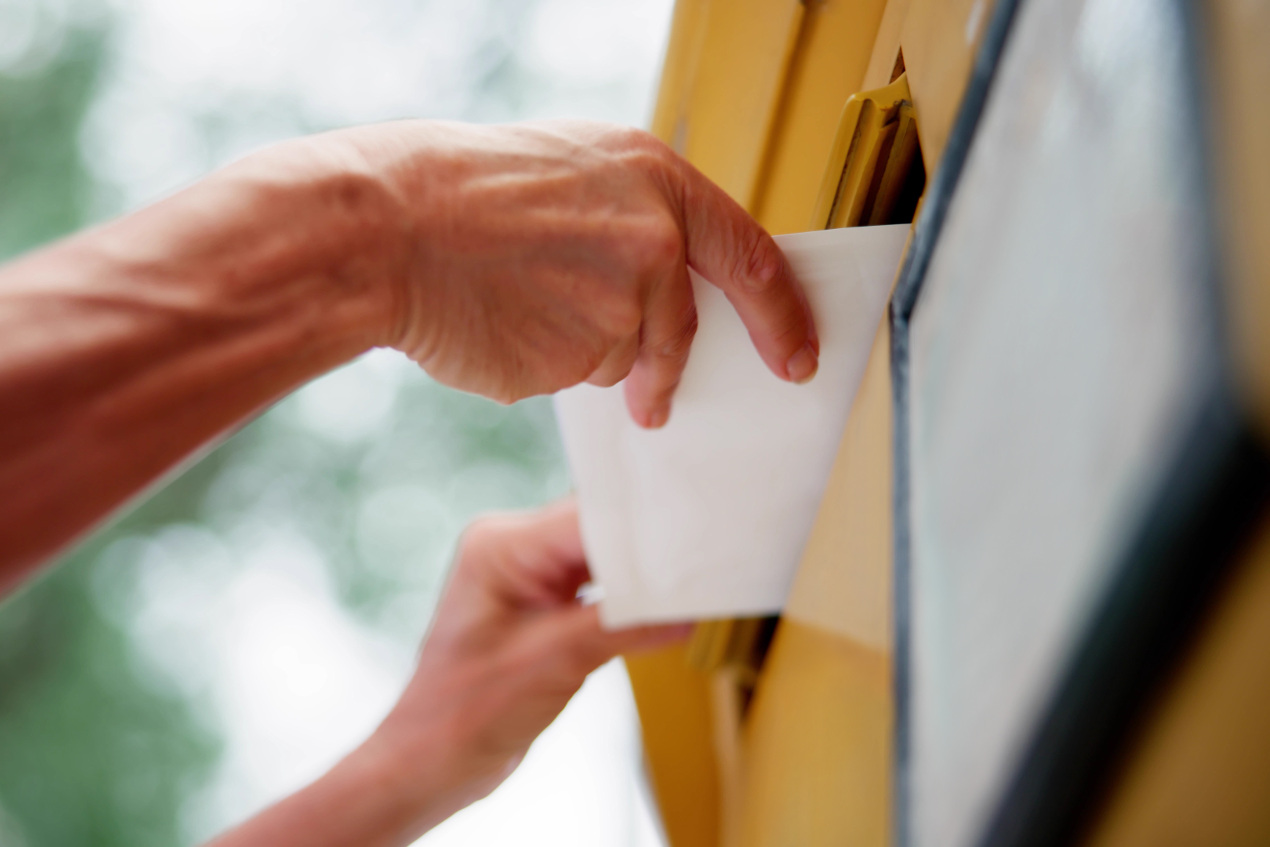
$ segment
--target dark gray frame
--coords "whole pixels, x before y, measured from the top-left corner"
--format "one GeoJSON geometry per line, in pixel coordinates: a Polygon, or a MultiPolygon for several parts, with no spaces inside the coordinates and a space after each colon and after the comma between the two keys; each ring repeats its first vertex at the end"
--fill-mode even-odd
{"type": "MultiPolygon", "coordinates": [[[[1168,457],[1165,479],[1152,496],[1147,515],[1120,556],[1090,626],[1082,636],[1004,794],[998,800],[981,847],[1057,847],[1074,843],[1082,835],[1158,692],[1178,664],[1225,582],[1242,546],[1270,498],[1270,458],[1255,437],[1235,389],[1221,325],[1221,278],[1211,179],[1202,172],[1206,286],[1211,295],[1212,349],[1200,351],[1207,369],[1204,392],[1176,455],[1168,457]]],[[[911,592],[909,421],[909,324],[1021,0],[997,0],[943,157],[929,187],[890,308],[894,418],[894,589],[896,734],[895,738],[894,833],[898,847],[911,847],[909,779],[912,665],[909,635],[911,592]]],[[[1191,0],[1170,0],[1188,22],[1189,102],[1201,171],[1209,166],[1203,49],[1202,5],[1191,0]]]]}

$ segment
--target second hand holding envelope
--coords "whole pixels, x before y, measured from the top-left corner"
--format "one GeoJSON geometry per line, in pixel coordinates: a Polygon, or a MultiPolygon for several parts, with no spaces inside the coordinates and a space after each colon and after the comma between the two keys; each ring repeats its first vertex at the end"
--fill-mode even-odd
{"type": "Polygon", "coordinates": [[[582,536],[593,578],[601,591],[600,612],[605,626],[772,614],[781,610],[815,517],[844,427],[885,307],[909,228],[905,225],[824,230],[776,237],[811,304],[821,345],[819,372],[808,385],[792,385],[773,376],[752,346],[747,331],[723,293],[692,273],[699,325],[668,424],[660,430],[644,430],[629,420],[621,385],[606,389],[583,384],[555,395],[557,416],[578,499],[582,536]]]}

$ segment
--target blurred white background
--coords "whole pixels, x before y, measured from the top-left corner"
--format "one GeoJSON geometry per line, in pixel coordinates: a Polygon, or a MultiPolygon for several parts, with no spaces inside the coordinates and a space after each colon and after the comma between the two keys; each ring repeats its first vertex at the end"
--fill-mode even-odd
{"type": "MultiPolygon", "coordinates": [[[[410,671],[460,529],[479,510],[538,504],[561,495],[568,487],[549,406],[541,399],[506,409],[440,388],[395,352],[378,351],[313,383],[266,414],[198,467],[188,483],[163,492],[146,508],[168,516],[111,528],[91,560],[92,597],[101,614],[126,634],[139,683],[188,704],[200,729],[215,740],[214,764],[186,793],[180,814],[184,843],[197,843],[310,781],[370,732],[395,699],[410,671]]],[[[156,0],[0,0],[0,64],[8,74],[34,73],[60,47],[43,42],[82,25],[108,32],[104,58],[78,138],[79,153],[93,181],[88,214],[97,219],[141,206],[272,140],[349,124],[405,117],[503,121],[572,116],[643,125],[649,116],[672,0],[156,0]]],[[[643,780],[637,720],[623,667],[612,664],[597,672],[503,787],[421,840],[425,845],[652,845],[660,843],[643,780]]],[[[152,791],[140,770],[116,775],[136,792],[152,791]]]]}

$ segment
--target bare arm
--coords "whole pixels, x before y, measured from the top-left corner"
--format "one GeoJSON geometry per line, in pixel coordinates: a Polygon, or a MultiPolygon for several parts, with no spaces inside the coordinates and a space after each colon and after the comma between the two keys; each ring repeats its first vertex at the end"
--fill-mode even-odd
{"type": "MultiPolygon", "coordinates": [[[[397,346],[442,382],[507,402],[588,380],[610,385],[624,378],[631,415],[644,426],[663,425],[696,328],[688,264],[725,289],[769,367],[781,378],[804,380],[814,374],[818,347],[805,300],[775,244],[740,208],[677,156],[643,133],[590,124],[485,127],[407,121],[303,139],[256,154],[154,207],[34,253],[0,270],[0,594],[116,509],[265,406],[308,380],[375,346],[397,346]]],[[[574,594],[587,575],[573,510],[567,504],[533,517],[503,518],[470,531],[413,679],[398,706],[371,739],[317,782],[221,839],[220,847],[404,843],[500,782],[595,666],[616,654],[682,637],[684,631],[665,627],[606,633],[574,594]]]]}
{"type": "Polygon", "coordinates": [[[372,737],[322,778],[213,842],[210,847],[401,847],[464,806],[486,795],[513,771],[537,735],[555,718],[589,673],[615,655],[664,645],[687,636],[684,626],[640,627],[608,633],[600,628],[595,607],[579,605],[575,592],[589,577],[579,536],[575,506],[567,500],[537,512],[486,517],[466,531],[453,571],[413,677],[400,701],[372,737]]]}
{"type": "Polygon", "coordinates": [[[155,206],[26,257],[0,271],[0,441],[0,588],[8,589],[37,564],[198,450],[289,390],[372,347],[389,305],[372,284],[380,276],[376,228],[365,224],[376,212],[363,178],[332,165],[329,176],[307,179],[292,168],[248,161],[155,206]]]}
{"type": "Polygon", "coordinates": [[[44,249],[0,270],[0,594],[14,586],[36,566],[249,416],[303,383],[376,345],[397,346],[443,382],[506,402],[587,380],[610,385],[624,377],[631,413],[645,426],[664,424],[696,324],[686,266],[691,263],[728,292],[771,370],[784,378],[811,378],[818,348],[805,301],[774,243],[740,208],[689,166],[645,133],[585,123],[484,127],[404,121],[288,142],[250,157],[153,207],[44,249]]]}

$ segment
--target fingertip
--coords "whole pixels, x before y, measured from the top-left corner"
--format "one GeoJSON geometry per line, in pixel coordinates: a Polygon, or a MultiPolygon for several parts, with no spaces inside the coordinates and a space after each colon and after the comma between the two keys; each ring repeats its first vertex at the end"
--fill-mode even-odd
{"type": "Polygon", "coordinates": [[[801,385],[810,382],[818,372],[818,352],[810,337],[807,342],[789,358],[785,366],[786,378],[790,381],[801,385]]]}
{"type": "Polygon", "coordinates": [[[751,245],[743,270],[733,277],[707,278],[723,289],[749,331],[752,341],[774,375],[782,379],[800,384],[812,380],[818,369],[820,342],[808,297],[787,259],[774,240],[764,232],[751,245]]]}
{"type": "Polygon", "coordinates": [[[695,628],[695,623],[678,623],[672,624],[639,626],[613,632],[617,654],[630,653],[656,649],[684,642],[690,638],[695,628]]]}
{"type": "Polygon", "coordinates": [[[663,428],[668,421],[670,413],[670,401],[664,396],[666,392],[660,391],[649,385],[653,374],[647,373],[648,369],[637,365],[625,382],[625,393],[628,411],[633,421],[642,428],[652,430],[663,428]]]}
{"type": "MultiPolygon", "coordinates": [[[[798,304],[790,315],[787,329],[782,332],[782,344],[788,352],[792,348],[784,362],[784,378],[797,384],[804,384],[811,381],[818,372],[821,346],[812,311],[804,290],[798,280],[790,280],[798,304]]],[[[782,375],[778,369],[777,376],[782,375]]]]}
{"type": "Polygon", "coordinates": [[[643,399],[632,396],[632,392],[627,390],[627,411],[632,421],[639,427],[643,429],[654,429],[653,423],[654,413],[651,407],[646,404],[643,399]]]}

